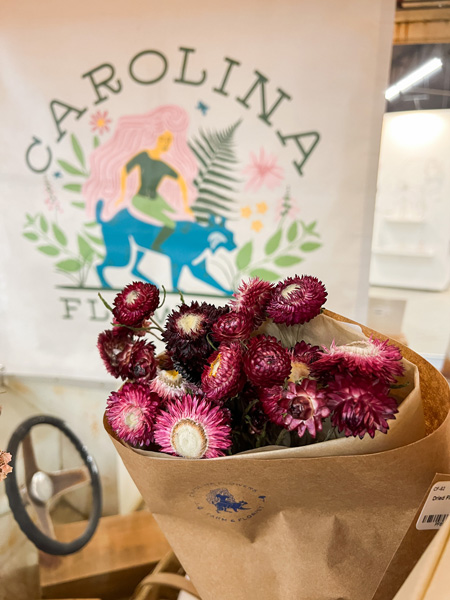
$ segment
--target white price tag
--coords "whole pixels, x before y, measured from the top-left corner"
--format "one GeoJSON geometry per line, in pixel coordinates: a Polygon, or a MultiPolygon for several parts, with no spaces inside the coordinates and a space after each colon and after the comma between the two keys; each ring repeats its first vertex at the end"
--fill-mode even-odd
{"type": "Polygon", "coordinates": [[[434,483],[416,524],[416,529],[421,530],[439,529],[444,524],[450,513],[450,481],[446,481],[434,483]]]}

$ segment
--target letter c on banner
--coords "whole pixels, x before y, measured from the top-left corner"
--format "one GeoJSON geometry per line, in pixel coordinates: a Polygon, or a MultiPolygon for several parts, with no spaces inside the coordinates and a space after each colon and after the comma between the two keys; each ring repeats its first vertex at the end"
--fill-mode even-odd
{"type": "Polygon", "coordinates": [[[45,165],[41,168],[34,167],[31,163],[30,155],[34,147],[37,145],[43,144],[41,140],[34,136],[33,137],[33,142],[28,148],[25,156],[27,165],[33,172],[38,173],[42,173],[46,171],[49,167],[51,163],[52,159],[52,153],[50,147],[46,146],[47,153],[48,159],[45,165]]]}
{"type": "Polygon", "coordinates": [[[144,50],[133,57],[129,65],[129,73],[132,79],[138,83],[146,85],[152,84],[157,82],[161,80],[165,75],[167,71],[168,67],[168,63],[166,57],[161,53],[155,50],[144,50]],[[138,77],[134,74],[134,66],[136,61],[141,57],[146,54],[150,55],[154,55],[160,58],[162,62],[162,71],[160,75],[151,79],[142,79],[138,77]]]}

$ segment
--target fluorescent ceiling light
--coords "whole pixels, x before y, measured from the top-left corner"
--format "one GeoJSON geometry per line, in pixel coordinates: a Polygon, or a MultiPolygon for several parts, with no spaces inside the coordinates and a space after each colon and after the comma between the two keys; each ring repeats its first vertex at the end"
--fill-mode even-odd
{"type": "Polygon", "coordinates": [[[385,95],[386,100],[390,101],[404,91],[408,89],[426,77],[442,68],[443,64],[441,59],[437,58],[432,59],[386,90],[385,95]]]}

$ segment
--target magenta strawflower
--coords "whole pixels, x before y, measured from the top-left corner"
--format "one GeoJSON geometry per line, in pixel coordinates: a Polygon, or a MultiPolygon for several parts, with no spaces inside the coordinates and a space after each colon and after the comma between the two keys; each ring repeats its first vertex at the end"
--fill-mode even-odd
{"type": "Polygon", "coordinates": [[[274,290],[266,311],[268,317],[272,318],[275,323],[284,323],[288,325],[302,324],[307,322],[319,314],[322,306],[326,302],[327,293],[324,284],[316,278],[311,276],[304,275],[288,278],[278,284],[274,290]]]}
{"type": "Polygon", "coordinates": [[[133,345],[131,351],[127,357],[127,363],[123,370],[124,375],[129,379],[139,383],[149,382],[156,374],[157,363],[155,355],[155,347],[153,343],[142,340],[138,340],[133,345]]]}
{"type": "Polygon", "coordinates": [[[136,383],[125,383],[119,391],[110,393],[107,403],[106,416],[112,428],[121,439],[131,445],[136,447],[149,446],[153,441],[153,431],[155,419],[161,402],[160,398],[156,394],[151,391],[147,385],[136,383]]]}
{"type": "Polygon", "coordinates": [[[291,370],[291,361],[289,351],[285,348],[273,336],[259,335],[249,339],[248,347],[243,358],[243,364],[244,370],[248,378],[254,385],[259,386],[267,387],[283,383],[285,379],[289,377],[291,370]]]}
{"type": "Polygon", "coordinates": [[[340,432],[344,431],[345,435],[363,438],[365,434],[374,437],[376,430],[386,434],[389,428],[387,419],[395,419],[395,415],[398,411],[396,400],[388,395],[390,387],[377,380],[369,380],[357,377],[337,375],[334,381],[330,382],[328,389],[328,403],[332,411],[331,419],[333,426],[337,427],[340,432]]]}
{"type": "Polygon", "coordinates": [[[199,383],[205,362],[211,353],[212,348],[207,336],[211,333],[212,324],[223,314],[229,311],[228,307],[218,307],[205,303],[199,304],[194,301],[190,305],[184,304],[168,316],[162,337],[166,344],[166,349],[173,361],[176,370],[193,383],[199,383]]]}
{"type": "Polygon", "coordinates": [[[160,412],[156,420],[154,438],[156,443],[161,446],[161,451],[187,458],[213,458],[224,455],[224,451],[231,447],[231,431],[227,413],[218,406],[196,396],[187,395],[166,404],[165,410],[160,412]]]}
{"type": "Polygon", "coordinates": [[[401,362],[402,358],[400,350],[395,345],[389,345],[388,341],[383,341],[372,338],[371,339],[352,342],[338,347],[333,340],[329,348],[324,347],[324,351],[320,359],[316,361],[312,367],[313,374],[325,378],[340,373],[350,373],[365,377],[376,378],[391,384],[395,382],[397,377],[403,374],[404,368],[401,362]]]}
{"type": "Polygon", "coordinates": [[[11,460],[12,458],[11,454],[3,451],[0,451],[0,482],[4,480],[8,474],[12,472],[12,467],[8,464],[11,460]]]}
{"type": "Polygon", "coordinates": [[[158,368],[156,375],[149,385],[150,389],[157,394],[161,398],[165,400],[172,400],[180,397],[186,394],[190,391],[197,393],[200,392],[199,388],[186,381],[179,372],[173,369],[167,370],[158,368]]]}
{"type": "Polygon", "coordinates": [[[107,370],[110,374],[117,378],[126,378],[127,367],[129,359],[133,346],[133,336],[127,328],[121,327],[115,327],[114,329],[105,331],[99,334],[97,342],[97,348],[107,370]]]}
{"type": "Polygon", "coordinates": [[[214,402],[219,402],[231,398],[241,391],[245,383],[246,379],[242,369],[242,352],[239,342],[232,342],[230,343],[222,343],[219,347],[218,351],[214,352],[208,359],[208,363],[204,368],[201,379],[203,392],[208,399],[214,402]]]}
{"type": "Polygon", "coordinates": [[[296,430],[301,438],[307,430],[312,437],[316,437],[317,432],[322,430],[322,422],[330,413],[330,409],[327,405],[327,395],[325,390],[319,388],[317,382],[307,378],[298,383],[289,382],[287,389],[280,386],[260,389],[260,400],[264,411],[272,422],[290,431],[296,430]]]}
{"type": "Polygon", "coordinates": [[[314,346],[304,341],[298,342],[298,343],[288,351],[291,357],[291,372],[289,377],[289,381],[295,382],[310,375],[311,370],[311,366],[321,355],[321,351],[318,346],[314,346]]]}
{"type": "Polygon", "coordinates": [[[149,283],[139,282],[134,282],[126,287],[114,298],[114,305],[113,314],[118,323],[136,328],[141,327],[143,323],[153,315],[159,304],[159,290],[153,285],[149,283]]]}
{"type": "Polygon", "coordinates": [[[246,282],[242,282],[238,288],[237,292],[233,293],[233,298],[230,303],[234,312],[242,312],[251,315],[256,326],[260,325],[265,318],[265,313],[266,307],[271,297],[274,288],[272,284],[256,277],[250,279],[246,282]]]}
{"type": "Polygon", "coordinates": [[[214,339],[220,342],[227,341],[242,340],[248,338],[255,328],[253,315],[249,312],[235,312],[233,311],[220,316],[212,326],[212,335],[214,339]]]}

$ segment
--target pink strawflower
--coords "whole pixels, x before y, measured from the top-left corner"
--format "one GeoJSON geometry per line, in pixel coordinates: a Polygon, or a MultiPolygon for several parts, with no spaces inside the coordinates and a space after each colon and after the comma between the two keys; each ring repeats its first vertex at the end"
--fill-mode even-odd
{"type": "Polygon", "coordinates": [[[7,464],[11,461],[12,457],[11,454],[3,451],[0,451],[0,482],[4,480],[8,474],[12,472],[12,467],[7,464]]]}
{"type": "Polygon", "coordinates": [[[230,302],[233,311],[238,313],[242,312],[252,316],[256,326],[260,325],[265,318],[265,309],[271,297],[274,286],[268,282],[255,277],[250,279],[246,282],[242,281],[237,291],[233,294],[234,298],[230,302]]]}
{"type": "Polygon", "coordinates": [[[269,387],[274,385],[281,384],[289,377],[291,370],[291,361],[289,351],[280,344],[277,339],[271,336],[263,335],[257,335],[249,340],[248,347],[244,355],[243,362],[244,370],[249,380],[255,385],[261,387],[269,387]]]}
{"type": "Polygon", "coordinates": [[[234,396],[241,391],[245,383],[246,379],[241,367],[242,359],[241,345],[237,342],[230,343],[222,343],[219,347],[218,351],[214,352],[208,359],[208,363],[205,367],[201,379],[203,392],[208,399],[218,403],[234,396]]]}
{"type": "Polygon", "coordinates": [[[153,315],[159,304],[159,290],[153,285],[149,283],[139,282],[134,282],[125,287],[114,299],[114,305],[113,314],[118,323],[132,327],[138,328],[142,326],[143,322],[150,318],[153,315]]]}
{"type": "Polygon", "coordinates": [[[311,370],[311,366],[321,355],[321,351],[318,346],[314,346],[302,340],[289,350],[289,353],[291,357],[291,372],[289,377],[289,381],[295,382],[310,375],[311,370]]]}
{"type": "Polygon", "coordinates": [[[312,367],[313,374],[325,378],[340,373],[350,373],[364,377],[374,378],[391,384],[395,382],[397,377],[403,374],[404,368],[401,362],[402,358],[400,350],[394,345],[389,345],[388,341],[383,341],[372,338],[371,339],[352,342],[346,345],[337,346],[333,340],[329,349],[325,347],[320,359],[316,361],[312,367]]]}
{"type": "Polygon", "coordinates": [[[389,428],[387,419],[395,419],[395,415],[398,411],[396,400],[388,395],[389,387],[385,384],[377,380],[369,380],[357,377],[337,375],[334,381],[330,382],[328,389],[328,403],[333,412],[331,418],[332,424],[337,427],[340,432],[344,431],[346,436],[358,436],[362,439],[367,432],[372,439],[378,430],[385,434],[389,428]]]}
{"type": "Polygon", "coordinates": [[[263,409],[272,422],[290,431],[297,430],[299,437],[303,436],[307,430],[312,437],[316,437],[317,432],[322,430],[322,422],[330,413],[330,409],[327,405],[327,395],[325,390],[319,388],[317,382],[307,378],[298,383],[289,382],[287,388],[280,386],[261,389],[260,398],[263,409]]]}
{"type": "Polygon", "coordinates": [[[185,380],[179,372],[173,369],[167,370],[158,368],[156,374],[156,375],[149,385],[150,389],[154,392],[161,398],[165,400],[171,400],[182,397],[190,391],[194,391],[198,393],[199,389],[185,380]]]}
{"type": "Polygon", "coordinates": [[[156,374],[157,363],[155,355],[155,347],[153,343],[142,340],[138,340],[133,344],[132,348],[127,357],[127,362],[123,369],[123,373],[127,378],[139,383],[149,382],[156,374]]]}
{"type": "Polygon", "coordinates": [[[156,420],[154,438],[156,443],[161,446],[161,451],[187,458],[213,458],[224,455],[224,451],[231,447],[231,430],[227,413],[218,406],[196,396],[186,395],[181,398],[167,404],[164,411],[161,411],[156,420]]]}
{"type": "Polygon", "coordinates": [[[254,329],[254,319],[252,313],[242,312],[235,312],[233,311],[220,316],[212,326],[212,337],[219,342],[241,340],[248,338],[254,329]]]}
{"type": "Polygon", "coordinates": [[[322,306],[326,300],[327,294],[324,284],[314,277],[305,275],[288,278],[278,284],[273,293],[270,301],[267,307],[267,316],[273,319],[274,323],[284,323],[288,325],[302,324],[307,322],[319,314],[322,306]]]}
{"type": "Polygon", "coordinates": [[[147,385],[136,383],[125,383],[120,390],[116,392],[112,392],[107,401],[106,416],[112,428],[121,439],[131,445],[136,447],[149,446],[153,441],[153,431],[155,419],[161,402],[160,398],[156,394],[151,391],[147,385]]]}
{"type": "Polygon", "coordinates": [[[97,347],[100,355],[108,372],[116,378],[120,377],[125,379],[127,377],[126,372],[129,359],[133,346],[133,336],[127,328],[121,327],[115,327],[114,329],[105,331],[99,334],[97,342],[97,347]]]}

